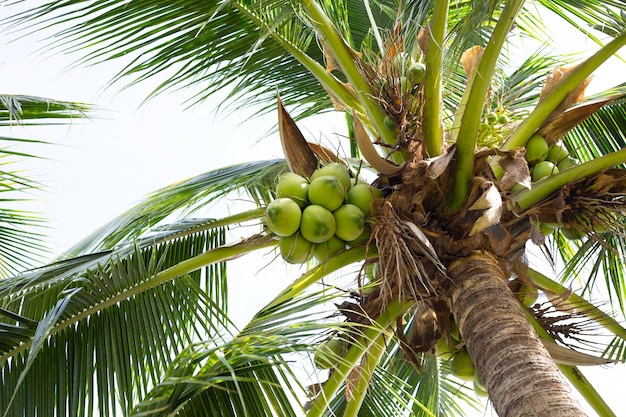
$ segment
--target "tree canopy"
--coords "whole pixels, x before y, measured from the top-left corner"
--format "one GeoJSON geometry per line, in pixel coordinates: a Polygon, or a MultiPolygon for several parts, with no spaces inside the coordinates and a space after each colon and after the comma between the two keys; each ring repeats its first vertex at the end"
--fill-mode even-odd
{"type": "Polygon", "coordinates": [[[229,87],[227,105],[261,104],[264,113],[279,107],[278,128],[287,159],[247,162],[217,169],[159,190],[73,247],[63,259],[0,281],[2,339],[0,343],[0,403],[8,416],[38,410],[44,415],[86,415],[97,409],[101,415],[196,415],[217,410],[223,415],[462,415],[482,383],[502,415],[515,408],[500,388],[506,369],[484,353],[498,347],[488,343],[513,332],[493,329],[481,334],[481,316],[460,288],[464,268],[494,285],[490,298],[531,330],[515,347],[528,348],[517,360],[546,348],[559,369],[600,415],[614,415],[575,366],[624,361],[626,332],[616,318],[585,300],[601,283],[614,313],[624,313],[623,243],[625,84],[586,98],[587,78],[626,43],[621,2],[517,1],[500,2],[274,1],[166,2],[105,0],[88,4],[57,1],[31,7],[3,22],[35,35],[40,27],[58,31],[48,48],[75,52],[89,46],[81,63],[120,62],[124,67],[112,80],[131,84],[162,78],[152,94],[193,86],[192,104],[229,87]],[[228,262],[255,250],[269,253],[283,243],[269,221],[268,206],[280,196],[274,186],[287,170],[311,179],[315,168],[340,161],[355,182],[370,182],[382,195],[364,226],[372,236],[345,246],[334,256],[308,263],[303,274],[284,289],[241,330],[229,321],[228,262]],[[296,125],[303,117],[333,110],[345,111],[351,134],[343,140],[350,154],[337,155],[306,141],[296,125]],[[549,38],[543,13],[552,15],[599,44],[582,62],[542,45],[527,55],[518,54],[520,40],[533,39],[542,44],[549,38]],[[312,374],[314,358],[326,343],[339,339],[343,347],[330,372],[314,372],[319,377],[309,384],[294,363],[312,374]],[[563,272],[556,278],[528,265],[523,255],[527,242],[537,244],[550,263],[563,262],[563,272]],[[443,340],[456,359],[466,353],[477,369],[466,384],[455,370],[455,359],[445,358],[434,346],[443,340]],[[251,202],[225,218],[213,218],[210,206],[243,195],[251,202]],[[513,295],[528,285],[541,296],[521,308],[513,295]],[[534,159],[528,143],[539,135],[546,147],[534,159]],[[539,177],[538,164],[556,151],[550,172],[539,177]],[[567,151],[572,166],[555,169],[567,151]],[[582,292],[574,293],[566,287],[582,281],[582,292]],[[369,269],[374,293],[366,294],[369,269]],[[610,342],[598,340],[600,331],[610,335],[610,342]]]}

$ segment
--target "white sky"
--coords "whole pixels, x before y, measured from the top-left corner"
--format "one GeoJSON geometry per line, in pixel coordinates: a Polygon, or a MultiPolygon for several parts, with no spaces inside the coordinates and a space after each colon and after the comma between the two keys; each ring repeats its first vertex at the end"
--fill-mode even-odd
{"type": "MultiPolygon", "coordinates": [[[[35,43],[35,37],[7,44],[9,36],[0,32],[0,93],[33,95],[95,104],[104,109],[90,121],[78,121],[71,126],[22,129],[15,127],[9,135],[47,140],[58,144],[31,151],[51,159],[29,164],[29,173],[49,186],[48,192],[29,208],[45,213],[50,221],[50,247],[57,253],[70,246],[93,230],[139,201],[149,192],[208,170],[243,161],[283,157],[276,135],[257,144],[260,134],[268,131],[275,122],[274,115],[250,119],[251,112],[216,116],[213,109],[217,101],[184,111],[183,101],[190,96],[189,92],[163,94],[139,107],[154,85],[143,84],[120,92],[121,85],[105,90],[101,89],[120,67],[117,63],[65,71],[74,58],[62,55],[42,56],[35,52],[43,45],[35,43]]],[[[287,285],[301,273],[295,268],[281,269],[267,268],[257,275],[241,270],[231,285],[231,294],[256,294],[254,301],[246,300],[247,311],[240,311],[240,320],[244,320],[265,304],[276,289],[287,285]]],[[[595,371],[588,373],[617,413],[622,410],[624,365],[595,371]]],[[[318,118],[300,126],[309,138],[332,137],[336,129],[343,129],[342,117],[337,115],[333,122],[326,118],[318,118]]],[[[626,72],[623,67],[596,78],[596,86],[603,87],[608,79],[620,75],[626,81],[626,72]]],[[[267,263],[269,259],[253,259],[246,257],[243,262],[254,267],[267,263]]],[[[574,46],[578,49],[584,45],[576,42],[574,46]]]]}

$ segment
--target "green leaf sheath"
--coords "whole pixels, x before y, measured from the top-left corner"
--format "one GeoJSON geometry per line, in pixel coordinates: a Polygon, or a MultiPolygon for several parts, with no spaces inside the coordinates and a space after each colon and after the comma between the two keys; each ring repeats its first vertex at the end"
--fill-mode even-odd
{"type": "Polygon", "coordinates": [[[429,37],[428,48],[425,60],[426,70],[424,82],[424,94],[425,98],[423,126],[425,144],[429,157],[435,157],[441,155],[443,151],[442,99],[442,85],[444,48],[448,18],[449,1],[438,1],[434,3],[434,8],[431,23],[426,27],[429,31],[429,37]]]}
{"type": "Polygon", "coordinates": [[[504,43],[519,11],[523,4],[524,0],[508,0],[493,32],[476,70],[476,74],[471,85],[471,89],[465,109],[459,131],[455,156],[456,160],[454,166],[454,183],[451,200],[449,204],[453,210],[458,210],[464,203],[469,193],[469,185],[473,176],[474,164],[474,156],[483,106],[491,84],[492,77],[496,68],[497,58],[500,54],[504,43]]]}

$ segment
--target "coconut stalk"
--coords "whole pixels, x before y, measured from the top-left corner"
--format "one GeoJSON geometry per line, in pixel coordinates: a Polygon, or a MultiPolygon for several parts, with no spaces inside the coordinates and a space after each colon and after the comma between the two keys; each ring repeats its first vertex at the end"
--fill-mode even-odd
{"type": "Polygon", "coordinates": [[[477,370],[484,382],[495,410],[500,417],[545,416],[582,416],[586,415],[574,397],[566,381],[540,340],[506,283],[506,275],[499,265],[497,259],[488,253],[478,253],[453,261],[447,270],[452,283],[447,293],[451,310],[477,370]]]}
{"type": "Polygon", "coordinates": [[[443,129],[441,116],[442,112],[442,83],[441,79],[442,73],[443,49],[446,32],[449,1],[439,1],[434,3],[433,15],[430,23],[425,30],[429,30],[428,45],[425,58],[426,71],[424,81],[424,87],[425,101],[423,113],[423,123],[422,127],[424,134],[426,147],[429,157],[435,157],[441,155],[443,151],[443,129]]]}
{"type": "Polygon", "coordinates": [[[454,175],[454,183],[449,207],[455,210],[459,210],[468,197],[470,190],[470,181],[473,176],[474,166],[474,157],[478,132],[485,100],[491,84],[492,76],[495,70],[498,57],[506,40],[515,19],[524,2],[523,0],[510,0],[506,4],[490,38],[488,45],[484,50],[476,70],[477,76],[472,80],[469,94],[459,130],[453,175],[454,175]]]}
{"type": "Polygon", "coordinates": [[[354,90],[359,101],[374,128],[385,144],[395,144],[397,139],[395,130],[390,129],[384,125],[385,112],[376,99],[371,87],[357,66],[357,53],[347,45],[345,40],[330,20],[316,0],[303,0],[301,3],[322,39],[324,46],[332,56],[354,90]]]}

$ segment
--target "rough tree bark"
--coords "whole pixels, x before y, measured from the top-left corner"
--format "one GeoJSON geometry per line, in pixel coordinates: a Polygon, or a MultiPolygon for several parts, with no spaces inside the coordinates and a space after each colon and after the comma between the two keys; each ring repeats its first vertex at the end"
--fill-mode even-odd
{"type": "Polygon", "coordinates": [[[483,379],[494,408],[500,417],[572,417],[587,416],[573,395],[570,387],[554,363],[522,311],[521,307],[507,286],[506,277],[496,258],[488,253],[480,253],[453,261],[447,270],[452,282],[448,294],[451,309],[477,370],[483,379]]]}

